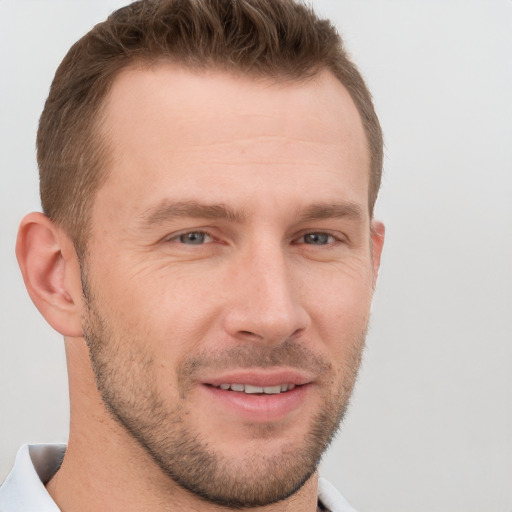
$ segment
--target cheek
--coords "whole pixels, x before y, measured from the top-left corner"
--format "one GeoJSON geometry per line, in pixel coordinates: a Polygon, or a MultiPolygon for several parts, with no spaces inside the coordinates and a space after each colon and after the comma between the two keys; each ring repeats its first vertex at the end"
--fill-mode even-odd
{"type": "Polygon", "coordinates": [[[131,266],[118,257],[116,265],[104,265],[109,271],[102,270],[95,275],[93,286],[95,299],[104,317],[118,337],[124,336],[135,341],[153,354],[161,365],[169,366],[161,371],[168,371],[175,361],[195,348],[205,337],[208,330],[212,329],[218,316],[218,310],[222,308],[222,294],[218,292],[217,279],[214,273],[198,269],[191,265],[185,268],[153,261],[131,266]]]}
{"type": "Polygon", "coordinates": [[[360,323],[361,318],[366,319],[373,293],[373,274],[371,260],[361,258],[348,262],[329,264],[322,268],[313,270],[305,269],[302,273],[301,280],[303,284],[302,293],[310,311],[320,318],[333,322],[333,326],[344,323],[348,325],[360,323]]]}
{"type": "Polygon", "coordinates": [[[351,268],[335,269],[322,279],[318,281],[318,286],[310,286],[304,290],[311,322],[313,336],[321,340],[330,357],[336,361],[357,358],[363,344],[368,322],[372,296],[372,285],[373,281],[370,263],[351,268]]]}

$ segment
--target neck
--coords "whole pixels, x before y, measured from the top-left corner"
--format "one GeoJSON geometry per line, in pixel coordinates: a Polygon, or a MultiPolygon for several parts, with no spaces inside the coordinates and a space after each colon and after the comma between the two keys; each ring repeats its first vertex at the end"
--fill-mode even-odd
{"type": "MultiPolygon", "coordinates": [[[[189,511],[214,512],[227,511],[226,507],[207,502],[182,488],[165,474],[146,451],[107,411],[96,388],[93,375],[89,368],[87,351],[83,342],[78,339],[67,340],[66,349],[70,366],[70,388],[71,412],[70,433],[67,451],[60,469],[47,485],[47,490],[61,510],[68,512],[94,512],[101,510],[132,512],[149,509],[154,512],[189,511]]],[[[317,476],[315,473],[298,492],[286,500],[263,507],[253,508],[253,512],[283,512],[294,511],[315,512],[317,505],[317,476]]]]}

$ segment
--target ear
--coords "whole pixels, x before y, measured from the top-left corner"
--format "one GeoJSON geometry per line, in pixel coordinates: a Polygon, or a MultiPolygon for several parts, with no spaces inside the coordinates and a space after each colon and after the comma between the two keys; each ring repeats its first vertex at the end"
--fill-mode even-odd
{"type": "Polygon", "coordinates": [[[22,221],[19,229],[16,247],[16,254],[26,287],[32,300],[40,312],[52,327],[65,336],[77,337],[82,336],[81,320],[82,302],[82,292],[78,259],[74,246],[65,232],[47,217],[41,213],[34,212],[26,216],[22,221]]]}
{"type": "Polygon", "coordinates": [[[371,220],[371,235],[372,251],[373,271],[374,279],[373,284],[375,288],[375,286],[377,281],[381,258],[385,235],[385,226],[381,221],[371,220]]]}

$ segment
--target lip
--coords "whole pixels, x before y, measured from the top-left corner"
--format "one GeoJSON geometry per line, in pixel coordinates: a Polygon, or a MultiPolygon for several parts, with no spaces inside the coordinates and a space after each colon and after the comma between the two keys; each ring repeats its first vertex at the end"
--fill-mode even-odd
{"type": "Polygon", "coordinates": [[[231,372],[203,380],[200,387],[208,397],[209,405],[217,416],[221,416],[231,420],[236,419],[252,423],[265,423],[281,421],[293,416],[305,403],[313,385],[313,379],[302,372],[288,369],[276,371],[244,370],[231,372]],[[250,394],[229,390],[222,390],[218,386],[225,384],[249,384],[255,386],[276,386],[282,384],[295,384],[295,388],[286,392],[277,394],[250,394]]]}
{"type": "Polygon", "coordinates": [[[282,384],[293,384],[300,386],[313,382],[313,376],[301,371],[290,369],[284,369],[282,370],[265,371],[263,370],[246,370],[232,371],[225,374],[208,377],[202,379],[202,384],[218,387],[222,384],[249,384],[255,386],[274,386],[282,384]]]}

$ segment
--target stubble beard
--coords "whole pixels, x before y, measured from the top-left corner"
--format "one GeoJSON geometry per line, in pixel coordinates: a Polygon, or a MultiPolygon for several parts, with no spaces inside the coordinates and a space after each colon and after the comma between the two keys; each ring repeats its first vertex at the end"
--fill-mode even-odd
{"type": "MultiPolygon", "coordinates": [[[[331,365],[298,342],[289,340],[277,347],[259,349],[247,344],[216,355],[202,354],[185,358],[177,368],[177,378],[180,400],[171,406],[158,391],[158,383],[151,354],[143,353],[144,342],[116,335],[102,316],[90,295],[86,297],[87,311],[83,320],[83,329],[97,386],[106,407],[116,421],[133,437],[164,473],[174,482],[194,495],[214,504],[233,509],[249,508],[268,505],[286,499],[298,491],[316,471],[322,455],[334,437],[346,411],[359,368],[366,332],[366,327],[357,340],[351,340],[352,347],[341,377],[335,375],[331,365]],[[188,388],[194,377],[205,368],[273,367],[279,364],[311,369],[319,375],[327,375],[324,401],[316,415],[308,420],[310,426],[303,437],[281,447],[280,451],[268,454],[262,452],[242,454],[234,460],[221,453],[187,422],[186,400],[188,388]]],[[[264,440],[280,433],[279,428],[269,425],[253,425],[252,437],[264,440]]]]}

